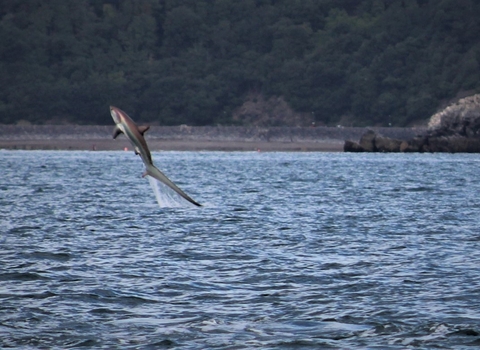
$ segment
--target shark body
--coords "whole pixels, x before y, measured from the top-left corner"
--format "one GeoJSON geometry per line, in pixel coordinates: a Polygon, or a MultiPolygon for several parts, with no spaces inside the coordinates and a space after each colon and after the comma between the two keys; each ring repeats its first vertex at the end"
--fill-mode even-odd
{"type": "Polygon", "coordinates": [[[135,153],[140,155],[142,159],[145,164],[153,164],[151,154],[149,150],[145,139],[143,135],[149,128],[149,126],[138,126],[125,112],[114,106],[110,106],[110,112],[115,124],[113,132],[113,138],[115,138],[122,133],[127,137],[134,147],[135,153]]]}
{"type": "Polygon", "coordinates": [[[144,177],[148,175],[163,183],[189,202],[197,206],[202,206],[185,193],[177,186],[153,164],[152,157],[145,139],[143,135],[149,128],[149,126],[138,126],[125,112],[114,106],[110,106],[110,113],[115,123],[115,127],[113,133],[114,140],[119,134],[123,133],[130,141],[134,147],[135,153],[140,155],[145,165],[146,169],[142,176],[144,177]]]}

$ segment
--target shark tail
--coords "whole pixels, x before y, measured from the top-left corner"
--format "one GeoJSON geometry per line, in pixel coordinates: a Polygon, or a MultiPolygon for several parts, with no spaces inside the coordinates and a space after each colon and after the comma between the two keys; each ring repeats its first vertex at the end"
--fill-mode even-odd
{"type": "Polygon", "coordinates": [[[195,201],[185,193],[177,186],[165,175],[157,168],[153,165],[148,165],[144,174],[142,175],[144,176],[148,175],[154,178],[163,183],[169,187],[186,200],[195,205],[200,207],[202,205],[195,201]]]}

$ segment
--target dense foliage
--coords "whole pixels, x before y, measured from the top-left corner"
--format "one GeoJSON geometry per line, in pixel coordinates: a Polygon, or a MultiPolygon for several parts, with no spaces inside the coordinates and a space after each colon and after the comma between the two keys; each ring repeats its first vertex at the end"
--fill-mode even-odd
{"type": "Polygon", "coordinates": [[[54,119],[78,123],[111,124],[108,108],[109,104],[117,105],[138,120],[155,121],[161,124],[180,124],[201,125],[230,123],[233,110],[241,105],[248,94],[256,93],[267,97],[282,96],[295,111],[312,114],[318,122],[329,124],[347,120],[354,125],[406,125],[416,120],[428,118],[442,102],[463,91],[480,91],[480,27],[480,2],[473,0],[78,0],[74,1],[54,0],[3,0],[0,5],[0,123],[15,123],[22,119],[39,124],[54,119]]]}

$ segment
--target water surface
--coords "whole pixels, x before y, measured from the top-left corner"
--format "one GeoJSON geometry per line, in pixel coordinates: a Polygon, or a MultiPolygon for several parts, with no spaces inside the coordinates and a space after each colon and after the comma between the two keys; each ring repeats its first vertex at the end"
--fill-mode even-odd
{"type": "Polygon", "coordinates": [[[0,347],[47,348],[203,349],[208,348],[248,349],[333,348],[403,349],[410,348],[470,349],[480,345],[480,235],[479,228],[480,159],[478,155],[408,154],[162,152],[153,154],[156,165],[191,197],[205,205],[201,208],[182,207],[160,208],[148,180],[142,178],[142,162],[130,152],[0,151],[0,347]]]}

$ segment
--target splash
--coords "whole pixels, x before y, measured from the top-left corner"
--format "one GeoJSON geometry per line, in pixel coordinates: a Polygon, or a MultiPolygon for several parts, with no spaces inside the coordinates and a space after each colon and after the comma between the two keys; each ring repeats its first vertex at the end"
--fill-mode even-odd
{"type": "Polygon", "coordinates": [[[181,197],[174,191],[164,184],[156,179],[150,176],[145,176],[147,177],[152,188],[154,192],[156,199],[158,203],[161,208],[184,207],[194,207],[194,205],[185,200],[181,197]]]}

